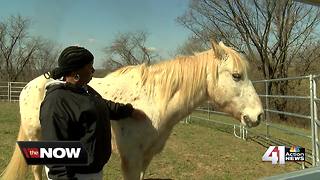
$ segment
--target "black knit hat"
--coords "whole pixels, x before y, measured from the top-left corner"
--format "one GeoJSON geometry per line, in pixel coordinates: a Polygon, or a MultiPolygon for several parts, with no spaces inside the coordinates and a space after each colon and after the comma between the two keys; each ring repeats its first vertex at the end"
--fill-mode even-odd
{"type": "Polygon", "coordinates": [[[93,62],[94,57],[91,52],[86,49],[82,47],[72,46],[70,46],[63,50],[58,59],[58,67],[52,70],[50,73],[49,77],[54,79],[58,79],[65,75],[69,73],[77,70],[92,62],[93,62]]]}

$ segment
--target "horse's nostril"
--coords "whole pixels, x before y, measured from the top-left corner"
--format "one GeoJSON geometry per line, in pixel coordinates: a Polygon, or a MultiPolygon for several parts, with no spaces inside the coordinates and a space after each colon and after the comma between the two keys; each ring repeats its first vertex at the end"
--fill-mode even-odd
{"type": "Polygon", "coordinates": [[[263,113],[259,114],[257,118],[257,122],[260,122],[261,121],[263,117],[263,113]]]}

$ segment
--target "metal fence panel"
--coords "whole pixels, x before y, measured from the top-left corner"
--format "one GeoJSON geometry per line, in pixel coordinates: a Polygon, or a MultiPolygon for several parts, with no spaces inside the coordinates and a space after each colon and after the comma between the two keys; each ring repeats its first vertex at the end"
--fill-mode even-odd
{"type": "Polygon", "coordinates": [[[0,82],[0,100],[3,101],[7,101],[12,102],[19,101],[19,97],[22,90],[25,86],[28,83],[26,82],[0,82]]]}
{"type": "Polygon", "coordinates": [[[0,82],[0,100],[3,101],[7,101],[11,100],[8,98],[10,97],[9,92],[10,94],[9,87],[9,82],[0,82]]]}

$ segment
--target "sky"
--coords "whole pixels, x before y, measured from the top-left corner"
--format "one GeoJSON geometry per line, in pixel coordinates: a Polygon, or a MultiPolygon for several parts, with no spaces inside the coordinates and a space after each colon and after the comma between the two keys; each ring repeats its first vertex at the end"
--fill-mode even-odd
{"type": "Polygon", "coordinates": [[[104,57],[103,49],[112,43],[118,33],[122,33],[140,31],[146,31],[149,35],[146,44],[149,48],[155,48],[162,58],[169,58],[176,48],[184,42],[191,33],[191,32],[176,22],[176,18],[182,15],[187,9],[189,0],[6,0],[1,2],[0,11],[0,22],[12,15],[20,15],[31,20],[31,23],[29,31],[31,35],[39,36],[52,40],[62,46],[62,48],[72,45],[77,45],[82,46],[90,50],[95,55],[95,67],[100,68],[104,57]]]}

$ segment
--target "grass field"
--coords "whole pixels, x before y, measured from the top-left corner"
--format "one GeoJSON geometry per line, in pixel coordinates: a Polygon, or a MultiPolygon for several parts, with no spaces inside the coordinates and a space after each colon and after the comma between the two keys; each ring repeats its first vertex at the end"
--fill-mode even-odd
{"type": "MultiPolygon", "coordinates": [[[[246,141],[236,138],[230,133],[230,128],[218,125],[214,126],[204,123],[190,123],[192,124],[179,123],[174,129],[172,134],[169,139],[163,152],[154,158],[146,173],[146,178],[151,179],[209,179],[257,179],[259,178],[297,170],[301,167],[295,163],[287,163],[284,165],[272,165],[271,162],[262,162],[261,157],[267,149],[258,143],[252,138],[246,141]]],[[[3,171],[11,156],[14,146],[20,122],[18,108],[18,104],[0,102],[0,171],[3,171]]],[[[109,162],[104,169],[104,179],[122,179],[120,169],[119,158],[117,154],[113,154],[109,162]]],[[[280,138],[287,138],[291,141],[303,144],[305,140],[292,136],[284,135],[272,130],[271,134],[280,138]]],[[[224,117],[214,115],[213,120],[234,121],[224,117]]],[[[251,130],[259,132],[265,131],[264,127],[262,126],[251,130]]],[[[32,179],[30,171],[26,179],[32,179]]],[[[296,129],[303,132],[309,132],[306,130],[296,129]]]]}

